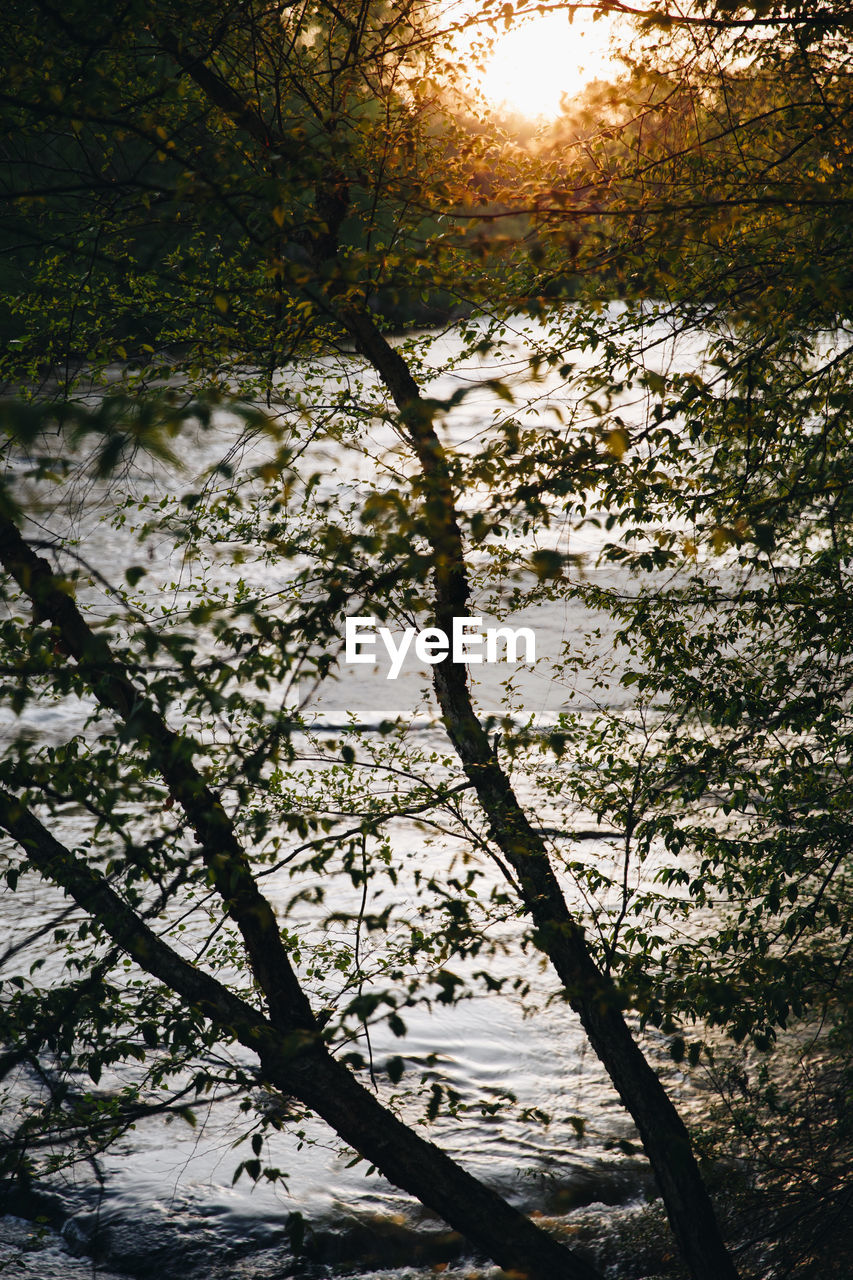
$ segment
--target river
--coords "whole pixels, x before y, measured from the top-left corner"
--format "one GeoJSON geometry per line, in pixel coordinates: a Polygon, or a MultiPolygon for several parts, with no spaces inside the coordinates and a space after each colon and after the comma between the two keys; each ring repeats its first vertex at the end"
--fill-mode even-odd
{"type": "MultiPolygon", "coordinates": [[[[12,1214],[0,1235],[0,1263],[17,1260],[17,1274],[43,1279],[125,1275],[171,1280],[271,1280],[298,1271],[314,1276],[340,1272],[378,1279],[427,1277],[446,1267],[468,1276],[490,1268],[470,1262],[465,1246],[382,1178],[367,1173],[319,1122],[273,1135],[263,1156],[287,1174],[278,1185],[231,1179],[247,1148],[233,1149],[240,1118],[236,1103],[224,1100],[198,1113],[195,1128],[178,1119],[147,1119],[94,1164],[54,1177],[41,1204],[42,1229],[12,1214]],[[301,1261],[293,1261],[294,1214],[306,1222],[301,1261]]],[[[378,1069],[394,1053],[404,1057],[401,1108],[410,1120],[423,1120],[423,1089],[435,1083],[457,1095],[458,1116],[438,1115],[428,1134],[477,1174],[524,1208],[548,1218],[587,1248],[609,1276],[628,1277],[652,1188],[629,1121],[593,1053],[535,953],[514,950],[492,960],[494,977],[526,976],[536,996],[478,995],[455,1006],[419,1005],[406,1011],[407,1035],[400,1041],[379,1025],[369,1046],[378,1069]]],[[[314,735],[332,734],[349,721],[369,740],[384,719],[406,718],[410,740],[427,760],[447,751],[428,692],[429,670],[409,657],[398,680],[387,680],[387,664],[345,666],[317,690],[300,687],[314,735]]],[[[22,479],[18,490],[50,534],[74,528],[87,562],[115,581],[140,555],[129,521],[118,528],[112,518],[127,493],[156,501],[170,481],[168,468],[138,460],[119,483],[89,484],[84,502],[22,479]]],[[[581,644],[602,622],[575,600],[550,601],[512,619],[537,631],[537,663],[513,668],[519,713],[550,725],[565,706],[600,701],[617,710],[628,695],[617,685],[594,691],[592,670],[582,672],[570,691],[553,675],[564,644],[581,644]]],[[[487,382],[498,374],[509,378],[517,401],[534,400],[538,413],[557,383],[523,381],[531,327],[520,322],[499,356],[457,363],[458,341],[451,332],[437,336],[426,358],[442,368],[429,388],[439,398],[463,386],[473,389],[444,422],[446,437],[456,448],[470,448],[485,418],[506,410],[487,382]]],[[[368,448],[357,451],[319,439],[302,463],[322,470],[321,490],[348,503],[397,449],[392,428],[378,421],[368,448]]],[[[57,893],[30,881],[17,893],[0,897],[0,926],[5,937],[18,941],[42,927],[63,904],[57,893]]],[[[0,727],[40,743],[60,741],[80,729],[80,706],[68,700],[27,708],[20,719],[4,712],[0,727]]],[[[224,410],[207,433],[181,438],[186,484],[232,448],[236,424],[224,410]]],[[[189,565],[163,535],[148,544],[148,588],[173,604],[181,600],[189,565]]],[[[425,847],[423,829],[410,820],[394,823],[392,840],[402,896],[416,869],[447,852],[425,847]]],[[[588,582],[628,586],[622,571],[596,563],[601,538],[594,530],[560,531],[588,582]]],[[[703,1106],[702,1085],[669,1060],[663,1038],[648,1045],[676,1098],[689,1114],[703,1106]]],[[[264,883],[275,906],[303,929],[318,928],[307,905],[292,905],[293,885],[283,872],[264,883]]],[[[481,668],[474,685],[485,713],[499,711],[507,667],[481,668]]],[[[612,836],[584,840],[583,856],[615,870],[620,852],[612,836]]],[[[559,820],[520,772],[517,785],[543,825],[559,820]]],[[[100,581],[81,591],[81,601],[97,614],[112,608],[100,581]]],[[[270,586],[269,568],[242,563],[238,572],[249,584],[270,586]]],[[[265,442],[254,440],[242,450],[234,466],[254,464],[265,442]]],[[[327,371],[329,381],[357,376],[344,357],[327,371]]],[[[119,1086],[126,1077],[117,1069],[100,1087],[119,1086]]],[[[505,922],[507,945],[518,940],[518,926],[505,922]]],[[[221,557],[215,571],[226,576],[238,571],[221,557]]],[[[661,361],[674,359],[661,333],[661,361]]],[[[611,647],[606,627],[599,642],[602,654],[611,647]]],[[[340,902],[354,890],[340,882],[340,902]]]]}

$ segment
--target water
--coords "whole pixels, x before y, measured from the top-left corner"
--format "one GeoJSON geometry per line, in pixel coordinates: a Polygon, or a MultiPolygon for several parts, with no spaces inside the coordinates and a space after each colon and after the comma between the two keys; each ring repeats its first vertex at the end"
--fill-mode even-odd
{"type": "MultiPolygon", "coordinates": [[[[199,1276],[271,1280],[292,1270],[294,1213],[309,1223],[303,1266],[355,1270],[376,1279],[465,1263],[467,1247],[377,1175],[369,1175],[318,1121],[272,1136],[263,1157],[286,1172],[285,1181],[275,1186],[232,1178],[248,1147],[234,1148],[241,1118],[235,1101],[225,1100],[200,1111],[195,1129],[176,1119],[142,1121],[109,1155],[53,1183],[60,1198],[40,1239],[18,1218],[7,1219],[0,1260],[19,1258],[25,1275],[76,1277],[91,1274],[91,1262],[72,1261],[74,1256],[99,1258],[103,1280],[116,1272],[174,1280],[199,1276]]],[[[594,1239],[635,1218],[650,1190],[648,1174],[635,1149],[633,1128],[537,952],[519,952],[520,922],[498,918],[489,928],[510,950],[488,957],[494,979],[524,978],[534,994],[476,995],[456,1006],[406,1009],[407,1036],[397,1040],[382,1023],[373,1028],[369,1045],[380,1093],[391,1092],[383,1066],[393,1054],[405,1058],[398,1106],[412,1123],[424,1123],[425,1091],[435,1084],[455,1099],[456,1117],[441,1115],[424,1130],[473,1172],[520,1205],[594,1239]]],[[[375,740],[381,720],[404,717],[427,776],[444,767],[428,757],[448,753],[429,690],[429,670],[410,658],[397,681],[386,679],[387,664],[345,668],[317,690],[300,686],[306,717],[320,737],[354,721],[365,744],[375,740]]],[[[599,697],[586,670],[570,689],[555,678],[553,666],[566,643],[582,644],[601,621],[573,598],[540,605],[511,620],[537,629],[537,666],[513,668],[518,714],[548,726],[567,704],[583,707],[599,697]]],[[[129,525],[116,529],[107,517],[120,494],[114,485],[93,486],[75,508],[36,486],[26,495],[50,530],[71,521],[88,564],[114,580],[141,557],[129,525]]],[[[399,885],[372,885],[370,908],[378,911],[392,897],[402,926],[419,918],[413,885],[424,866],[445,875],[448,852],[460,858],[465,845],[459,827],[445,839],[408,819],[394,822],[392,840],[399,885]]],[[[376,477],[378,466],[403,466],[392,429],[378,422],[360,452],[318,439],[302,462],[325,469],[321,490],[349,503],[376,477]]],[[[430,389],[439,398],[464,384],[474,390],[448,417],[442,429],[456,448],[472,448],[503,403],[481,383],[497,373],[485,359],[442,371],[430,389]]],[[[68,906],[58,893],[32,880],[0,902],[3,937],[20,943],[68,906]]],[[[59,742],[80,729],[86,706],[69,699],[5,716],[1,725],[36,742],[59,742]]],[[[193,569],[162,534],[145,549],[148,601],[178,607],[193,569]]],[[[296,887],[284,870],[263,884],[279,913],[308,936],[324,932],[317,909],[303,896],[311,886],[304,876],[296,887]]],[[[235,423],[223,412],[211,433],[182,442],[189,473],[202,473],[233,444],[235,423]]],[[[580,572],[603,585],[621,585],[620,571],[595,566],[600,536],[561,529],[561,545],[584,557],[580,572]]],[[[476,699],[485,714],[500,712],[507,667],[482,667],[475,672],[476,699]]],[[[169,479],[161,467],[138,464],[122,482],[137,495],[158,495],[169,479]]],[[[687,1109],[701,1105],[701,1097],[653,1042],[672,1090],[687,1109]]],[[[251,587],[286,588],[288,572],[246,562],[238,570],[251,587]]],[[[558,820],[521,769],[516,784],[542,826],[558,820]]],[[[505,372],[515,351],[518,396],[530,337],[510,335],[498,369],[505,372]]],[[[97,577],[79,596],[91,613],[107,616],[114,605],[97,577]]],[[[608,835],[584,843],[583,855],[615,869],[618,850],[608,835]]],[[[453,365],[459,348],[452,334],[442,336],[429,355],[437,365],[453,365]]],[[[359,893],[341,876],[332,887],[338,907],[355,910],[359,893]]],[[[536,412],[543,412],[558,390],[555,378],[535,384],[536,412]]],[[[256,439],[234,461],[248,467],[268,445],[256,439]]],[[[134,1074],[128,1067],[105,1075],[100,1087],[118,1086],[134,1074]]],[[[61,824],[71,839],[82,817],[70,811],[61,824]]],[[[29,953],[58,964],[41,939],[29,953]]],[[[486,614],[497,584],[486,582],[481,596],[486,614]]],[[[625,692],[611,685],[610,708],[624,705],[625,692]]],[[[211,564],[223,580],[233,570],[223,558],[211,564]]],[[[346,360],[327,376],[355,376],[346,360]]],[[[498,882],[498,873],[485,866],[483,887],[498,882]]],[[[359,394],[375,394],[367,377],[359,394]]],[[[612,647],[606,631],[598,650],[612,647]]]]}

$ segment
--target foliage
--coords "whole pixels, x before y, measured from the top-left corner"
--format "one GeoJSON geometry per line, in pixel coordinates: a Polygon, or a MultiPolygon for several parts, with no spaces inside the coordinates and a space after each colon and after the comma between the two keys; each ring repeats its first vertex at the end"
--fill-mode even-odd
{"type": "MultiPolygon", "coordinates": [[[[245,1096],[253,1151],[239,1168],[254,1180],[281,1176],[262,1159],[264,1135],[317,1109],[371,1162],[370,1138],[331,1116],[361,1074],[383,1098],[408,1108],[406,1009],[455,1002],[478,990],[527,1000],[532,979],[523,961],[506,977],[500,955],[545,952],[640,1129],[692,1274],[722,1280],[731,1264],[683,1225],[713,1221],[677,1205],[679,1189],[698,1175],[675,1115],[629,1035],[622,1010],[667,1033],[672,1058],[698,1064],[709,1025],[768,1050],[786,1025],[824,1002],[847,973],[850,719],[850,559],[848,35],[843,12],[714,6],[683,21],[641,22],[632,75],[525,150],[455,115],[440,85],[450,55],[440,13],[428,5],[180,6],[149,0],[97,15],[81,4],[10,6],[4,42],[4,243],[10,292],[0,376],[18,403],[4,407],[2,685],[13,728],[0,770],[11,891],[50,880],[75,899],[39,929],[55,949],[3,984],[4,1076],[26,1065],[42,1088],[7,1141],[8,1168],[25,1177],[54,1167],[60,1138],[92,1155],[142,1115],[168,1107],[187,1117],[208,1095],[245,1096]],[[568,599],[602,621],[558,666],[566,710],[542,725],[507,695],[500,716],[477,715],[463,671],[437,663],[433,690],[448,746],[425,745],[406,721],[312,727],[310,705],[339,668],[343,618],[368,612],[397,626],[476,610],[498,615],[568,599]],[[388,327],[452,305],[462,314],[454,348],[414,335],[391,345],[388,327]],[[573,549],[579,532],[624,574],[617,589],[573,549]],[[619,841],[612,866],[581,852],[593,824],[619,841]],[[403,822],[433,843],[430,863],[394,839],[403,822]],[[401,1042],[378,1062],[376,1035],[401,1042]],[[140,1064],[120,1089],[116,1067],[140,1064]]],[[[590,1274],[539,1242],[489,1202],[489,1227],[462,1226],[498,1260],[540,1274],[590,1274]]],[[[465,1112],[461,1097],[434,1081],[416,1103],[427,1122],[465,1112]]],[[[29,956],[26,936],[8,947],[6,965],[29,956]]]]}

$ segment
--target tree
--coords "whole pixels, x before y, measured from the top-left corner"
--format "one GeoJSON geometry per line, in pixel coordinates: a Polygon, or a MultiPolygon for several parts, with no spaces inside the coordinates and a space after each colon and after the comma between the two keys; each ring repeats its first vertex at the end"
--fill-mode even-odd
{"type": "MultiPolygon", "coordinates": [[[[593,406],[588,428],[531,431],[513,412],[469,454],[442,443],[441,419],[461,398],[430,399],[417,347],[390,344],[382,317],[407,309],[422,286],[481,302],[492,286],[501,240],[482,241],[459,194],[472,168],[490,162],[496,196],[514,200],[538,231],[538,253],[506,256],[497,319],[520,300],[544,296],[570,254],[600,290],[603,268],[641,294],[692,273],[667,310],[680,322],[709,324],[706,299],[732,279],[736,301],[749,298],[748,335],[766,314],[754,274],[760,215],[731,274],[709,272],[734,233],[713,191],[689,206],[688,236],[670,237],[684,185],[724,181],[746,125],[729,123],[715,151],[705,137],[722,100],[681,93],[678,119],[700,119],[701,139],[673,148],[665,130],[626,168],[606,138],[577,171],[578,207],[543,182],[532,209],[517,198],[537,163],[465,132],[441,106],[439,20],[427,7],[331,6],[282,11],[242,5],[225,13],[153,3],[106,16],[80,9],[12,9],[8,40],[6,246],[25,291],[13,307],[4,377],[34,403],[10,416],[9,450],[28,447],[37,481],[73,458],[37,442],[45,425],[104,436],[95,463],[103,476],[192,416],[209,421],[211,397],[266,398],[267,416],[246,410],[250,464],[236,483],[232,455],[204,483],[150,516],[142,499],[143,534],[167,527],[195,559],[193,592],[160,618],[136,588],[145,565],[126,566],[125,586],[108,576],[110,616],[96,627],[85,595],[86,558],[64,546],[52,566],[18,529],[20,489],[7,485],[1,551],[13,613],[6,625],[6,695],[17,710],[47,689],[114,723],[114,736],[75,735],[40,752],[19,737],[4,762],[2,824],[25,855],[8,880],[34,872],[59,885],[92,916],[68,979],[39,994],[24,983],[3,1010],[12,1063],[46,1052],[97,1077],[110,1062],[141,1053],[163,1083],[191,1062],[200,1090],[212,1082],[197,1057],[211,1042],[233,1039],[256,1054],[257,1076],[323,1116],[357,1151],[440,1213],[501,1264],[537,1275],[592,1275],[592,1270],[400,1123],[345,1066],[352,1028],[420,997],[417,963],[436,942],[414,938],[367,989],[356,964],[339,1010],[322,1026],[304,990],[307,943],[278,922],[258,877],[281,864],[365,883],[382,870],[382,834],[398,813],[442,812],[504,875],[487,911],[522,911],[639,1130],[692,1276],[733,1276],[684,1126],[625,1023],[626,1005],[673,1031],[679,1018],[730,1009],[708,976],[729,935],[709,940],[701,966],[667,947],[662,987],[654,931],[626,917],[674,905],[624,894],[599,947],[569,910],[552,854],[512,789],[513,757],[535,746],[587,809],[613,814],[626,831],[626,864],[661,835],[675,853],[687,842],[712,850],[696,875],[673,868],[701,897],[712,884],[739,895],[747,835],[720,853],[718,830],[672,819],[687,797],[702,799],[733,751],[684,738],[687,710],[719,728],[739,698],[744,663],[732,656],[726,697],[720,693],[717,594],[697,577],[690,596],[644,592],[627,613],[632,644],[659,662],[659,677],[631,670],[650,732],[641,772],[631,760],[642,718],[621,727],[622,755],[612,750],[613,731],[577,718],[538,738],[505,721],[501,744],[476,712],[462,665],[435,664],[435,696],[459,767],[436,786],[416,760],[415,785],[383,803],[359,779],[404,758],[395,732],[376,759],[351,737],[323,750],[326,799],[309,803],[298,783],[293,711],[276,700],[289,680],[327,675],[344,613],[431,617],[446,631],[513,552],[500,538],[603,505],[621,531],[618,554],[657,528],[659,541],[637,551],[640,569],[693,555],[672,518],[708,524],[712,543],[761,548],[767,523],[786,537],[816,485],[779,488],[794,432],[778,432],[773,381],[803,324],[801,308],[756,372],[737,336],[719,379],[639,368],[649,307],[616,323],[603,343],[601,314],[558,309],[533,358],[560,370],[566,349],[598,347],[599,365],[579,382],[578,407],[593,406]],[[358,442],[375,416],[392,422],[409,462],[344,510],[299,460],[316,432],[358,442]],[[271,603],[247,575],[227,596],[204,573],[204,557],[225,542],[289,569],[271,603]],[[204,966],[166,936],[181,904],[203,915],[211,892],[220,904],[204,966]],[[635,436],[617,399],[631,366],[653,404],[645,432],[635,436]],[[683,609],[708,608],[703,668],[682,663],[683,609]],[[62,809],[72,799],[92,815],[80,848],[62,838],[62,809]],[[353,347],[379,382],[359,381],[351,361],[332,390],[328,355],[353,347]],[[154,994],[115,977],[120,954],[159,980],[154,994]],[[98,413],[71,411],[116,356],[98,413]],[[304,393],[287,392],[276,376],[285,359],[303,358],[304,393]],[[45,25],[62,34],[51,62],[38,57],[45,25]],[[488,486],[486,510],[470,512],[463,496],[488,486]],[[768,412],[760,446],[752,434],[757,398],[768,412]],[[681,411],[693,415],[687,442],[671,426],[681,411]],[[472,571],[470,550],[488,549],[488,568],[472,571]],[[236,982],[222,978],[238,952],[245,967],[236,982]],[[658,720],[654,701],[668,696],[675,714],[658,720]],[[570,744],[574,763],[568,785],[560,761],[570,744]],[[573,249],[579,222],[596,230],[573,249]]],[[[454,895],[446,926],[457,956],[488,954],[481,923],[465,893],[454,895]]],[[[567,587],[553,576],[567,562],[558,543],[535,554],[529,601],[567,587]]],[[[769,608],[741,594],[729,618],[760,633],[769,608]]],[[[746,705],[749,749],[766,750],[766,711],[746,705]]],[[[433,964],[426,981],[452,1000],[459,976],[433,964]]],[[[122,1117],[88,1114],[84,1123],[107,1138],[122,1117]]],[[[471,342],[500,350],[500,335],[471,326],[471,342]]],[[[717,359],[726,355],[724,295],[717,359]]],[[[791,708],[789,685],[779,684],[776,702],[791,708]]],[[[821,563],[840,573],[838,546],[821,563]]],[[[753,84],[738,83],[748,115],[753,84]]],[[[797,123],[800,100],[782,114],[797,123]]]]}
{"type": "MultiPolygon", "coordinates": [[[[553,153],[562,162],[565,185],[540,202],[540,245],[576,243],[574,249],[602,262],[630,303],[620,324],[597,336],[600,365],[587,381],[631,473],[632,489],[610,485],[596,498],[595,517],[613,531],[606,554],[652,575],[632,593],[585,592],[621,621],[620,636],[630,656],[623,680],[639,692],[633,720],[608,716],[609,768],[582,720],[566,720],[566,748],[587,758],[572,776],[577,793],[615,827],[629,830],[625,868],[655,856],[661,896],[641,893],[615,907],[620,970],[633,973],[644,1018],[680,1033],[675,1051],[699,1056],[709,1021],[768,1052],[781,1032],[819,1010],[847,1036],[848,947],[849,599],[849,299],[850,240],[845,156],[849,150],[849,18],[839,7],[808,11],[764,5],[759,13],[719,14],[721,27],[675,18],[666,41],[656,40],[653,67],[640,63],[622,95],[602,104],[614,127],[591,135],[588,120],[565,121],[553,153]],[[688,920],[688,938],[678,947],[659,923],[670,910],[688,920]],[[562,157],[586,130],[584,163],[572,169],[562,157]],[[655,300],[631,308],[637,292],[655,300]],[[595,176],[598,208],[587,198],[595,176]]],[[[848,1195],[843,1180],[822,1196],[848,1195]]]]}
{"type": "MultiPolygon", "coordinates": [[[[605,211],[611,272],[657,299],[626,318],[588,382],[632,468],[632,490],[608,487],[597,504],[620,537],[606,548],[608,557],[676,575],[666,590],[658,577],[632,600],[608,598],[637,667],[626,674],[647,707],[663,704],[660,747],[644,753],[645,848],[660,834],[675,853],[689,846],[701,854],[696,880],[683,867],[673,874],[699,900],[719,892],[740,908],[740,926],[714,939],[704,976],[694,940],[686,978],[707,986],[697,1010],[766,1041],[786,1018],[793,996],[839,980],[846,928],[836,894],[843,898],[843,792],[848,758],[847,633],[849,420],[846,280],[850,270],[849,197],[842,160],[852,144],[846,128],[849,54],[847,15],[833,6],[809,15],[789,6],[765,5],[745,13],[692,16],[656,52],[655,77],[637,71],[630,130],[601,141],[597,164],[608,167],[613,198],[605,211]],[[624,427],[626,391],[644,398],[639,430],[624,427]],[[698,330],[708,337],[700,359],[683,347],[698,330]],[[640,101],[660,122],[643,138],[640,101]],[[718,983],[730,955],[733,989],[718,983]],[[753,47],[743,45],[743,31],[763,32],[753,47]],[[735,70],[725,63],[733,43],[741,56],[735,70]],[[808,886],[815,895],[806,908],[798,899],[808,886]],[[785,961],[773,944],[788,937],[785,961]]],[[[556,237],[565,236],[563,209],[544,212],[556,237]]]]}
{"type": "MultiPolygon", "coordinates": [[[[56,333],[56,318],[39,295],[21,306],[34,321],[40,360],[62,350],[66,398],[115,339],[115,292],[138,295],[153,341],[115,351],[132,361],[128,385],[137,392],[165,367],[145,360],[173,336],[193,343],[193,360],[217,389],[242,353],[266,367],[267,396],[272,400],[272,372],[295,343],[347,336],[376,370],[394,402],[417,465],[415,513],[405,516],[416,542],[400,564],[399,537],[350,537],[321,563],[325,598],[298,627],[275,629],[252,600],[237,605],[271,642],[318,644],[341,606],[381,582],[402,583],[402,602],[430,590],[436,622],[448,628],[470,593],[450,465],[434,429],[435,410],[366,307],[368,286],[396,269],[395,235],[408,206],[420,200],[405,250],[445,190],[435,183],[425,203],[405,155],[418,123],[420,146],[447,153],[450,137],[426,132],[414,113],[410,86],[393,93],[403,52],[411,61],[413,16],[320,9],[294,26],[277,13],[240,13],[240,23],[212,21],[204,9],[183,18],[180,39],[168,10],[151,8],[128,28],[126,15],[93,29],[71,13],[41,15],[63,27],[69,52],[36,88],[24,62],[16,62],[11,108],[17,123],[36,121],[36,139],[22,129],[13,141],[12,202],[29,235],[63,249],[68,232],[65,200],[83,188],[102,213],[73,244],[89,261],[71,306],[71,332],[56,333]],[[193,285],[199,257],[216,237],[224,248],[213,283],[213,313],[245,315],[250,342],[222,323],[213,340],[174,320],[174,300],[153,288],[159,272],[193,285]],[[362,164],[385,179],[363,182],[373,199],[345,250],[341,239],[362,164]],[[391,562],[386,573],[360,572],[354,551],[391,562]],[[50,176],[33,183],[37,147],[51,156],[50,176]],[[201,186],[208,202],[183,230],[201,186]],[[217,219],[209,222],[210,194],[215,195],[217,219]]],[[[410,1188],[504,1263],[543,1274],[590,1274],[589,1269],[404,1130],[330,1057],[275,921],[220,797],[196,762],[204,745],[168,728],[165,712],[178,692],[213,709],[223,704],[231,669],[215,660],[213,676],[184,683],[192,660],[185,635],[161,639],[149,626],[118,650],[90,627],[49,567],[5,521],[4,567],[35,608],[35,631],[15,632],[11,643],[37,651],[52,675],[60,657],[62,691],[89,695],[119,720],[121,738],[136,746],[129,762],[75,740],[45,760],[62,800],[81,791],[73,757],[85,758],[86,792],[96,758],[110,781],[94,803],[95,837],[106,827],[113,839],[126,820],[110,814],[148,789],[131,786],[126,767],[158,775],[202,852],[187,873],[184,828],[132,847],[121,856],[129,899],[118,896],[108,882],[119,868],[112,850],[99,873],[52,837],[29,806],[49,790],[27,747],[14,753],[7,776],[3,824],[26,852],[26,864],[56,881],[81,904],[96,902],[97,933],[151,972],[197,1011],[259,1053],[263,1075],[314,1108],[389,1177],[410,1188]],[[144,911],[161,909],[187,877],[216,890],[240,938],[270,1019],[186,964],[146,929],[144,911]],[[139,640],[151,660],[163,648],[180,669],[179,681],[161,671],[133,680],[139,640]],[[160,890],[155,902],[141,888],[149,878],[160,890]]],[[[724,1274],[728,1267],[684,1127],[626,1028],[616,987],[597,967],[578,924],[569,914],[543,844],[521,809],[473,707],[462,668],[446,662],[436,669],[436,693],[448,730],[511,882],[642,1133],[695,1274],[724,1274]]],[[[267,736],[284,737],[281,716],[270,731],[268,709],[228,692],[228,710],[263,720],[267,736]]],[[[230,780],[238,797],[267,780],[256,751],[230,780]]],[[[215,628],[239,655],[247,637],[229,621],[215,628]]],[[[94,1077],[115,1050],[98,1047],[87,1062],[94,1077]]],[[[27,24],[14,33],[17,49],[27,52],[33,37],[27,24]]],[[[55,279],[56,257],[35,283],[42,290],[55,279]]],[[[279,477],[288,460],[283,449],[266,470],[279,477]]],[[[99,954],[91,983],[103,984],[106,959],[99,954]]],[[[23,237],[14,247],[20,260],[34,244],[23,237]]],[[[261,680],[255,656],[241,672],[261,680]]],[[[202,605],[189,614],[198,625],[210,607],[202,605]]]]}

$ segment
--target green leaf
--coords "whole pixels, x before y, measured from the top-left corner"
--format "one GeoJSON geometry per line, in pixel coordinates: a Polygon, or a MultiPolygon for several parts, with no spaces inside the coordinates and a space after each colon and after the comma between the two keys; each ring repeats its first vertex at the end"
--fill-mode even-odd
{"type": "Polygon", "coordinates": [[[399,1054],[387,1059],[385,1066],[386,1073],[393,1084],[398,1084],[403,1074],[405,1067],[404,1059],[399,1054]]]}

